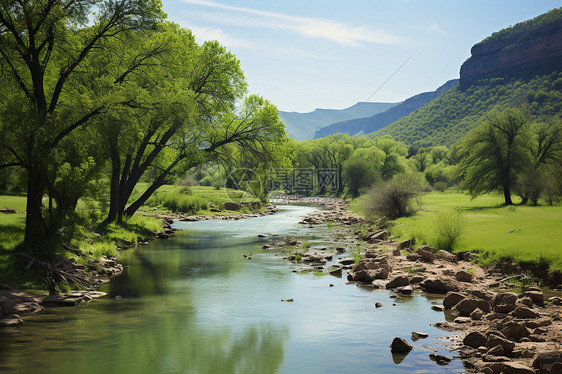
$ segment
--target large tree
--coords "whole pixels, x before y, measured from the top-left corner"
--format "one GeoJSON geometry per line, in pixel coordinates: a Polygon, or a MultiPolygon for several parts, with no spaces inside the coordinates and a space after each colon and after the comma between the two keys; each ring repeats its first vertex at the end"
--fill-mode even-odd
{"type": "Polygon", "coordinates": [[[1,147],[9,152],[9,156],[2,159],[0,167],[19,166],[25,170],[27,179],[27,192],[26,223],[24,246],[33,255],[48,261],[52,260],[54,254],[52,242],[56,235],[56,227],[45,220],[43,213],[43,196],[47,187],[53,154],[60,150],[64,140],[90,122],[92,118],[104,112],[111,103],[105,100],[91,100],[86,93],[78,89],[72,81],[79,75],[86,59],[105,41],[127,31],[138,31],[154,27],[164,16],[159,0],[60,0],[26,1],[0,0],[0,75],[3,99],[0,112],[1,147]]]}
{"type": "Polygon", "coordinates": [[[513,205],[511,195],[519,174],[530,161],[526,149],[526,143],[528,139],[529,116],[521,110],[509,109],[499,113],[489,114],[486,121],[466,138],[463,145],[463,158],[460,163],[460,169],[464,176],[464,186],[473,197],[486,193],[499,190],[503,193],[505,205],[513,205]]]}

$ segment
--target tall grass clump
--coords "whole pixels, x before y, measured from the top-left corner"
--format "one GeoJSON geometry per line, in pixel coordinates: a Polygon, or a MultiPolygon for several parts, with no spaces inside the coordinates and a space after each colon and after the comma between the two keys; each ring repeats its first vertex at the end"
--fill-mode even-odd
{"type": "Polygon", "coordinates": [[[418,198],[422,189],[421,181],[417,174],[398,174],[388,181],[380,183],[371,188],[368,194],[365,209],[367,216],[371,219],[378,217],[385,217],[389,219],[395,219],[412,215],[417,209],[419,205],[418,198]]]}
{"type": "Polygon", "coordinates": [[[458,243],[463,234],[464,228],[464,218],[460,212],[456,211],[444,211],[436,214],[433,219],[433,224],[435,236],[434,242],[437,249],[442,250],[452,251],[458,243]]]}
{"type": "Polygon", "coordinates": [[[201,197],[183,193],[179,191],[172,191],[164,193],[156,193],[148,202],[149,205],[154,206],[161,205],[173,212],[177,212],[189,214],[194,214],[207,209],[207,201],[201,197]]]}

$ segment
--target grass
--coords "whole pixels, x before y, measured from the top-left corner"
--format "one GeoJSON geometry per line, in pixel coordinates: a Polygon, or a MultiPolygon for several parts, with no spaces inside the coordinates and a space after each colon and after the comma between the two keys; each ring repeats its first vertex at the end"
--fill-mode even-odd
{"type": "Polygon", "coordinates": [[[454,251],[479,250],[487,261],[493,261],[503,258],[510,258],[519,262],[547,263],[551,270],[562,271],[562,230],[560,225],[562,221],[562,206],[502,206],[503,199],[499,196],[485,195],[472,200],[469,196],[455,192],[433,192],[422,196],[422,210],[410,217],[397,219],[391,230],[392,234],[401,239],[416,237],[416,243],[433,245],[437,242],[435,233],[434,220],[438,213],[457,211],[461,213],[464,221],[463,236],[455,245],[454,251]]]}
{"type": "MultiPolygon", "coordinates": [[[[238,203],[260,201],[244,191],[225,188],[216,189],[209,186],[196,186],[188,187],[173,185],[166,185],[160,187],[141,210],[149,212],[167,213],[168,212],[179,212],[189,214],[206,214],[211,215],[220,213],[210,211],[210,207],[224,209],[224,204],[228,202],[238,203]]],[[[147,183],[139,183],[135,189],[131,199],[136,199],[147,187],[147,183]]]]}

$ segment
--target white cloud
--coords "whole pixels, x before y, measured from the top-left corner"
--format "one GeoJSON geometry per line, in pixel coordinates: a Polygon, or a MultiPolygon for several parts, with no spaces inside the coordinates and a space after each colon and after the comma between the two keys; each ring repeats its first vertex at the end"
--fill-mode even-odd
{"type": "Polygon", "coordinates": [[[447,36],[449,35],[448,33],[440,28],[438,24],[432,24],[429,28],[429,30],[437,32],[447,36]]]}
{"type": "Polygon", "coordinates": [[[307,17],[301,17],[240,7],[226,5],[207,0],[181,0],[186,3],[208,7],[238,13],[238,16],[219,14],[207,15],[215,20],[228,24],[240,26],[259,27],[263,27],[293,31],[303,36],[311,38],[323,39],[346,46],[358,46],[363,42],[367,43],[390,44],[397,44],[403,42],[401,38],[381,30],[376,30],[366,26],[351,26],[329,20],[307,17]]]}
{"type": "Polygon", "coordinates": [[[205,27],[201,27],[190,25],[189,27],[192,31],[198,42],[213,40],[217,40],[223,45],[225,45],[231,48],[254,48],[255,46],[252,42],[234,37],[225,33],[222,29],[218,28],[205,27]]]}

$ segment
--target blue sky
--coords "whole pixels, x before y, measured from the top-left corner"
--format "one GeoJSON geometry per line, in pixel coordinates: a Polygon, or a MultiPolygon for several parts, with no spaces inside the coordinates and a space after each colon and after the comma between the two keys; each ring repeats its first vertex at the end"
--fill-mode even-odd
{"type": "Polygon", "coordinates": [[[260,94],[284,111],[308,112],[318,108],[342,109],[360,101],[397,102],[419,93],[434,90],[449,79],[458,78],[460,66],[469,57],[472,46],[494,32],[561,6],[560,1],[542,0],[403,0],[281,0],[275,1],[241,0],[162,0],[168,19],[192,30],[198,42],[206,40],[218,40],[239,58],[247,79],[250,92],[260,94]]]}

